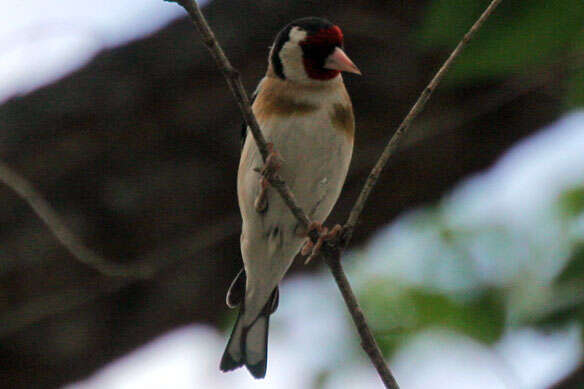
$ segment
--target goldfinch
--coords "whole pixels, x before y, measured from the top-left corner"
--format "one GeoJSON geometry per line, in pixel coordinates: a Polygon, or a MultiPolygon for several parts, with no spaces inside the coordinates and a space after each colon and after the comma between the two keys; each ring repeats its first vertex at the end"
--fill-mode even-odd
{"type": "MultiPolygon", "coordinates": [[[[254,93],[252,108],[271,150],[267,163],[287,182],[299,206],[306,211],[311,220],[322,222],[327,218],[338,198],[345,180],[351,159],[354,139],[354,116],[351,102],[340,71],[361,74],[343,50],[343,35],[339,27],[322,18],[308,17],[293,21],[279,32],[270,51],[267,72],[254,93]]],[[[221,371],[229,371],[245,365],[255,378],[263,378],[266,373],[269,316],[276,310],[278,303],[278,285],[303,245],[307,232],[299,223],[275,190],[268,187],[267,180],[259,174],[264,163],[252,136],[246,136],[248,130],[244,125],[241,157],[237,180],[238,200],[243,222],[240,243],[244,267],[232,283],[227,295],[228,307],[240,306],[240,312],[220,364],[221,371]]]]}

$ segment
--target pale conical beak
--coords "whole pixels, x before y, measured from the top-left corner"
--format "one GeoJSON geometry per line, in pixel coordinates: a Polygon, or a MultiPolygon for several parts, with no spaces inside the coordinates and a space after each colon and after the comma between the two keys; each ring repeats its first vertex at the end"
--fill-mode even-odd
{"type": "Polygon", "coordinates": [[[325,61],[324,68],[334,70],[344,71],[361,75],[360,71],[341,48],[336,47],[333,53],[329,55],[325,61]]]}

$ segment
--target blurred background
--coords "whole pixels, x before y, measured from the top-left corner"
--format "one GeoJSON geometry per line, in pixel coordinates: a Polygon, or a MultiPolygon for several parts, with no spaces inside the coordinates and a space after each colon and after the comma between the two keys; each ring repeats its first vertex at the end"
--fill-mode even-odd
{"type": "MultiPolygon", "coordinates": [[[[0,26],[0,160],[25,177],[43,195],[73,232],[91,249],[118,264],[155,266],[155,275],[147,280],[105,276],[73,258],[24,201],[5,185],[0,187],[0,387],[11,388],[359,388],[380,387],[380,381],[359,346],[359,340],[330,274],[322,263],[296,264],[282,284],[280,308],[272,318],[267,379],[257,382],[244,370],[222,375],[217,368],[235,314],[223,302],[228,285],[241,266],[239,250],[240,219],[236,201],[235,178],[239,155],[240,115],[229,90],[181,7],[157,0],[58,1],[21,0],[4,4],[0,26]]],[[[584,320],[584,4],[581,0],[504,1],[451,69],[382,176],[365,209],[351,247],[344,259],[348,276],[401,388],[584,388],[582,332],[584,320]]],[[[377,156],[428,81],[489,1],[267,1],[213,0],[203,8],[220,41],[251,92],[265,71],[269,46],[280,28],[295,18],[311,15],[326,17],[343,28],[346,51],[363,72],[363,77],[344,77],[355,107],[357,130],[354,156],[347,182],[329,224],[343,222],[377,156]]]]}

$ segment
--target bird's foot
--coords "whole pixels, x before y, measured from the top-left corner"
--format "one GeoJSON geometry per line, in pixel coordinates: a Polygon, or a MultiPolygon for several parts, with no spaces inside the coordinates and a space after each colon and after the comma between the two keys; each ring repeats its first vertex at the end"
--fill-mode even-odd
{"type": "Polygon", "coordinates": [[[256,210],[258,213],[262,213],[266,211],[268,203],[267,200],[267,189],[269,185],[268,181],[264,176],[260,177],[260,191],[254,202],[254,206],[256,210]]]}
{"type": "Polygon", "coordinates": [[[264,176],[268,177],[276,173],[282,166],[283,160],[280,154],[276,151],[273,143],[270,142],[266,144],[268,151],[268,156],[266,159],[264,167],[261,173],[264,176]]]}
{"type": "Polygon", "coordinates": [[[281,168],[283,160],[279,153],[275,149],[273,143],[269,142],[267,146],[269,153],[263,168],[257,171],[261,174],[260,181],[260,191],[254,202],[254,207],[258,213],[262,213],[266,211],[268,205],[267,198],[267,190],[269,186],[269,179],[281,168]]]}
{"type": "Polygon", "coordinates": [[[336,239],[341,231],[342,231],[342,227],[338,224],[336,225],[329,231],[327,227],[323,227],[321,222],[313,222],[309,225],[307,234],[310,235],[310,232],[314,230],[318,231],[319,237],[316,243],[313,243],[309,236],[308,237],[300,253],[305,256],[310,254],[305,261],[305,265],[309,263],[317,257],[324,242],[330,241],[336,239]]]}

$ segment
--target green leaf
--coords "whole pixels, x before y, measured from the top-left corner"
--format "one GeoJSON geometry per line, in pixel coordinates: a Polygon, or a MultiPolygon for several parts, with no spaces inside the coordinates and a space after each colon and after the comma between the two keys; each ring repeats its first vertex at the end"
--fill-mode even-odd
{"type": "Polygon", "coordinates": [[[389,355],[394,350],[407,338],[424,329],[434,327],[446,327],[465,334],[485,343],[491,343],[499,339],[503,331],[505,320],[505,309],[500,295],[492,290],[487,290],[478,295],[455,298],[425,289],[413,289],[397,292],[390,282],[382,283],[381,281],[370,286],[360,299],[376,338],[384,354],[389,355]]]}
{"type": "Polygon", "coordinates": [[[454,46],[462,37],[488,4],[488,1],[470,1],[448,0],[431,1],[426,10],[423,23],[418,33],[418,42],[421,47],[444,46],[454,46]]]}
{"type": "Polygon", "coordinates": [[[584,242],[579,244],[575,247],[571,258],[566,266],[557,278],[556,281],[558,283],[562,283],[576,281],[581,281],[584,286],[584,242]]]}
{"type": "MultiPolygon", "coordinates": [[[[568,190],[561,194],[558,200],[560,211],[564,217],[570,218],[577,217],[583,213],[584,213],[584,186],[573,188],[568,190]]],[[[584,83],[584,77],[583,80],[584,83]]]]}
{"type": "Polygon", "coordinates": [[[466,334],[482,342],[491,343],[497,340],[501,335],[504,327],[505,311],[499,295],[491,291],[486,291],[479,296],[472,298],[467,301],[453,299],[442,295],[419,291],[414,291],[411,296],[417,311],[421,326],[444,326],[466,334]]]}
{"type": "Polygon", "coordinates": [[[579,70],[575,71],[569,76],[567,80],[566,91],[566,105],[568,109],[572,109],[580,107],[584,107],[584,68],[579,70]]]}
{"type": "MultiPolygon", "coordinates": [[[[511,73],[524,71],[537,65],[551,61],[558,54],[571,47],[582,28],[584,17],[584,2],[580,0],[568,0],[558,1],[536,0],[538,1],[503,2],[490,18],[458,59],[447,76],[447,83],[457,83],[504,77],[511,73]]],[[[431,3],[419,36],[422,47],[437,46],[453,48],[480,13],[487,5],[489,1],[468,1],[441,0],[431,3]]]]}
{"type": "Polygon", "coordinates": [[[412,333],[417,327],[417,322],[416,313],[413,306],[404,294],[404,290],[397,285],[394,280],[378,279],[380,280],[371,280],[368,284],[366,289],[361,291],[359,298],[360,303],[363,309],[366,313],[367,318],[382,351],[385,355],[389,355],[396,349],[406,336],[412,333]]]}

